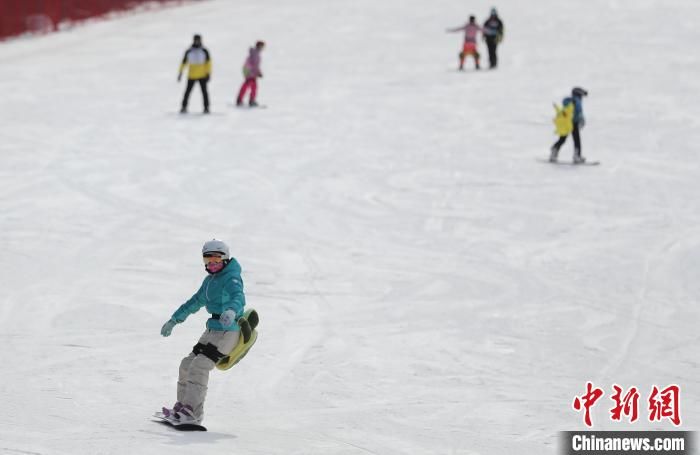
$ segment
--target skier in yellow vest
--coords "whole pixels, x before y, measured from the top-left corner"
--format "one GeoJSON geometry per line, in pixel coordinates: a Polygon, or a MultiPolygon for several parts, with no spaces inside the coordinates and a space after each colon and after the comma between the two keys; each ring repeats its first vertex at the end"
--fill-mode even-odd
{"type": "Polygon", "coordinates": [[[193,44],[186,51],[179,70],[178,79],[178,83],[181,79],[183,70],[188,65],[188,74],[187,85],[182,102],[181,113],[187,113],[188,100],[192,89],[195,83],[199,83],[202,93],[204,108],[203,113],[209,114],[209,99],[207,89],[207,83],[209,82],[211,74],[211,60],[208,50],[202,46],[202,41],[201,36],[197,34],[193,39],[193,44]]]}
{"type": "Polygon", "coordinates": [[[557,114],[554,120],[559,138],[556,143],[552,145],[550,157],[549,161],[556,163],[560,147],[561,147],[570,133],[574,141],[574,150],[573,163],[578,164],[585,162],[585,158],[581,154],[581,147],[580,130],[585,126],[585,121],[582,104],[582,98],[589,94],[584,88],[576,87],[572,89],[571,96],[563,99],[561,108],[555,105],[557,114]]]}

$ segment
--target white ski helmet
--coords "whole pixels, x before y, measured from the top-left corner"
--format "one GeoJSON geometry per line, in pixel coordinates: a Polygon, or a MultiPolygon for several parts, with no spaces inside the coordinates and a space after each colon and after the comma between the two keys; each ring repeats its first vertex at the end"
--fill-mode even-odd
{"type": "Polygon", "coordinates": [[[229,259],[230,255],[229,248],[223,241],[217,239],[213,239],[206,242],[203,246],[202,251],[203,256],[208,253],[219,253],[223,255],[225,259],[229,259]]]}

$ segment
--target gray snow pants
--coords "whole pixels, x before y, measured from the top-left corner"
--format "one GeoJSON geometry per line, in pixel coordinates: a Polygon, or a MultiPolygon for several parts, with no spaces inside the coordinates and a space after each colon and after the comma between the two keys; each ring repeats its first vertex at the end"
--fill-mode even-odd
{"type": "MultiPolygon", "coordinates": [[[[203,405],[205,400],[210,371],[215,367],[214,361],[202,354],[191,353],[181,361],[177,389],[177,401],[191,406],[197,419],[201,421],[203,417],[203,405]]],[[[198,341],[205,345],[210,343],[217,347],[218,351],[226,355],[237,345],[240,335],[240,331],[220,331],[206,330],[198,341]]]]}

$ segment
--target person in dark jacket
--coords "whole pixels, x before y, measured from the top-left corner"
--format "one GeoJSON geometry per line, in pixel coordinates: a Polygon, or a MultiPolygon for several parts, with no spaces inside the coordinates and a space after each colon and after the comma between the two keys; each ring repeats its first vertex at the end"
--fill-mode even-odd
{"type": "Polygon", "coordinates": [[[193,39],[193,44],[187,50],[181,63],[177,80],[180,81],[185,67],[188,66],[188,77],[186,90],[182,102],[180,113],[187,113],[188,100],[192,89],[195,83],[199,83],[202,92],[205,115],[209,113],[209,99],[207,89],[207,83],[209,82],[211,74],[211,60],[208,50],[202,46],[202,41],[201,36],[197,34],[193,39]]]}
{"type": "Polygon", "coordinates": [[[498,16],[496,8],[492,8],[489,17],[485,22],[483,26],[483,38],[487,45],[489,55],[490,67],[492,69],[497,67],[497,48],[503,39],[504,33],[504,26],[503,22],[498,16]]]}

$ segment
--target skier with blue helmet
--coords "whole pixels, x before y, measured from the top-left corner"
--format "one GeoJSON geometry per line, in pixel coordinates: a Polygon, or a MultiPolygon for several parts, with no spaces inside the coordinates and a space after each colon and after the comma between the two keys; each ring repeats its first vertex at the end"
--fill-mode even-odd
{"type": "Polygon", "coordinates": [[[580,131],[585,125],[585,120],[583,112],[583,103],[582,98],[588,95],[588,91],[580,87],[573,87],[570,97],[565,97],[562,102],[562,113],[567,116],[568,127],[559,131],[560,137],[552,146],[550,150],[550,162],[556,162],[560,148],[566,140],[570,130],[574,143],[574,150],[573,163],[578,164],[585,163],[585,159],[581,154],[581,144],[580,131]]]}

